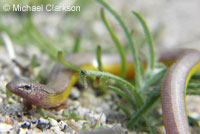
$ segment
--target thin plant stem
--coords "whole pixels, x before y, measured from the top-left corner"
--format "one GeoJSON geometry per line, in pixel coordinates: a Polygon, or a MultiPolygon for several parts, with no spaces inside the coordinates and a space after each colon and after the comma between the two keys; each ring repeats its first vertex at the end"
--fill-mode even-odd
{"type": "Polygon", "coordinates": [[[118,51],[120,55],[121,59],[121,70],[120,75],[121,77],[125,77],[127,70],[127,65],[126,56],[122,46],[118,38],[115,33],[114,33],[107,20],[106,19],[104,12],[103,8],[102,10],[101,8],[101,16],[102,20],[104,23],[106,27],[109,32],[111,37],[112,37],[112,41],[113,40],[118,51]]]}
{"type": "Polygon", "coordinates": [[[130,47],[133,59],[133,61],[135,69],[136,81],[135,79],[136,83],[136,87],[139,89],[141,88],[142,84],[142,78],[141,74],[140,65],[139,59],[135,46],[131,36],[130,32],[122,19],[115,10],[110,7],[109,4],[108,4],[103,0],[97,0],[97,2],[98,2],[112,14],[116,19],[122,28],[128,40],[128,43],[130,47]]]}

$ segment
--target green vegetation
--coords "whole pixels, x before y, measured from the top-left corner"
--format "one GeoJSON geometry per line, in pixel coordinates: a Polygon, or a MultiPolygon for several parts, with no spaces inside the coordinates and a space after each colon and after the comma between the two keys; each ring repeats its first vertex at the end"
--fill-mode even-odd
{"type": "Polygon", "coordinates": [[[102,51],[100,46],[97,47],[96,57],[97,55],[98,68],[99,71],[103,71],[102,63],[101,58],[102,51]]]}
{"type": "MultiPolygon", "coordinates": [[[[96,0],[101,4],[115,17],[124,31],[126,36],[129,41],[133,56],[134,63],[136,60],[137,64],[134,64],[136,71],[136,79],[138,74],[140,78],[136,81],[135,86],[129,82],[117,76],[108,73],[95,71],[87,70],[82,69],[81,72],[82,78],[89,76],[101,77],[106,78],[108,82],[110,78],[111,79],[116,81],[117,85],[107,85],[108,89],[113,91],[119,95],[131,105],[131,107],[129,107],[122,102],[119,105],[121,109],[130,119],[127,125],[128,128],[133,128],[140,126],[139,129],[144,130],[145,126],[149,132],[154,133],[158,124],[160,124],[160,120],[156,121],[155,117],[160,116],[157,118],[161,119],[161,115],[153,115],[153,111],[158,108],[158,101],[160,97],[160,91],[162,78],[163,78],[167,69],[163,64],[157,63],[154,50],[154,45],[151,33],[145,21],[141,15],[133,10],[133,13],[137,18],[141,24],[145,34],[147,42],[148,42],[149,54],[146,59],[148,65],[147,69],[140,65],[142,64],[136,52],[137,52],[136,46],[134,44],[131,37],[130,38],[130,33],[126,25],[122,19],[105,1],[101,0],[96,0]],[[140,70],[147,70],[142,75],[140,70]],[[142,123],[142,126],[138,125],[142,123]],[[141,84],[139,83],[143,80],[141,84]],[[147,116],[151,115],[152,117],[147,116]],[[156,72],[153,70],[157,70],[156,72]]],[[[106,20],[105,15],[103,9],[101,9],[101,17],[115,44],[118,50],[122,60],[122,65],[122,71],[120,76],[124,77],[126,69],[123,70],[126,66],[126,60],[124,57],[124,51],[121,44],[119,40],[106,20]]],[[[191,89],[187,91],[187,94],[193,94],[198,95],[200,90],[193,90],[191,89]]],[[[194,88],[199,87],[199,84],[190,84],[190,87],[194,88]]],[[[63,59],[59,54],[59,60],[62,64],[64,62],[69,63],[60,59],[63,59]]]]}
{"type": "Polygon", "coordinates": [[[101,16],[102,20],[104,23],[112,38],[116,46],[116,48],[117,48],[120,55],[122,64],[121,65],[121,69],[122,67],[120,74],[121,77],[125,77],[127,70],[127,65],[126,56],[121,44],[118,38],[115,33],[114,33],[112,29],[108,23],[106,19],[104,14],[104,10],[102,8],[101,11],[101,16]]]}

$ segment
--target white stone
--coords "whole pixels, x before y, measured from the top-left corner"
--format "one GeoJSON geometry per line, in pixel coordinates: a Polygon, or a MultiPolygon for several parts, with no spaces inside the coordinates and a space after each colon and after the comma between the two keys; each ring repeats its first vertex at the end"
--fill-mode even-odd
{"type": "Polygon", "coordinates": [[[12,125],[11,125],[4,123],[0,123],[0,133],[5,133],[10,130],[12,129],[12,125]]]}
{"type": "Polygon", "coordinates": [[[50,124],[53,126],[57,126],[58,124],[56,120],[51,118],[49,118],[50,124]]]}

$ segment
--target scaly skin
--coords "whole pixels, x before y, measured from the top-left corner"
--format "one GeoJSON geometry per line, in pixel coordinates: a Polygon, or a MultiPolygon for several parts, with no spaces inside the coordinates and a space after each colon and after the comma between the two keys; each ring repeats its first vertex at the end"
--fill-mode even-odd
{"type": "Polygon", "coordinates": [[[187,119],[186,109],[185,104],[186,106],[185,97],[185,90],[189,81],[189,80],[194,73],[199,69],[200,69],[200,52],[196,50],[191,50],[189,51],[188,51],[177,60],[175,64],[171,67],[166,76],[164,80],[161,93],[162,103],[163,118],[166,131],[169,134],[188,134],[190,133],[187,119]]]}

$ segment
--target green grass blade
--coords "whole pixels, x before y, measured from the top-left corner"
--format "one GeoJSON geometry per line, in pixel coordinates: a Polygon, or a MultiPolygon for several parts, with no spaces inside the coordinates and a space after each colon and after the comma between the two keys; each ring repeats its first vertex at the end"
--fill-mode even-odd
{"type": "Polygon", "coordinates": [[[145,103],[139,110],[135,113],[134,114],[130,121],[128,122],[127,127],[130,128],[140,119],[142,119],[143,115],[147,112],[149,111],[149,110],[159,98],[160,96],[160,92],[156,92],[158,93],[154,93],[145,103]]]}
{"type": "Polygon", "coordinates": [[[127,95],[129,94],[127,94],[120,89],[116,87],[112,86],[109,86],[108,88],[115,92],[115,93],[119,95],[130,103],[135,110],[137,110],[137,106],[135,102],[133,101],[135,100],[131,100],[133,99],[129,96],[127,95]]]}
{"type": "MultiPolygon", "coordinates": [[[[96,71],[91,70],[87,70],[83,69],[85,70],[81,70],[81,75],[90,76],[103,77],[114,80],[119,84],[122,86],[127,87],[128,87],[130,91],[132,91],[133,94],[136,99],[136,100],[138,104],[138,105],[142,105],[143,104],[143,100],[141,96],[135,88],[131,83],[123,79],[122,78],[109,73],[96,71]]],[[[126,88],[123,89],[127,90],[126,88]]],[[[126,92],[129,93],[129,91],[126,92]]]]}
{"type": "Polygon", "coordinates": [[[158,72],[153,75],[152,75],[151,79],[150,79],[146,81],[142,90],[145,91],[146,90],[151,86],[158,83],[160,81],[161,81],[165,74],[167,70],[166,68],[162,68],[162,69],[158,71],[158,72]]]}
{"type": "Polygon", "coordinates": [[[10,92],[7,88],[6,91],[6,100],[7,100],[12,96],[12,92],[10,92]]]}
{"type": "Polygon", "coordinates": [[[98,69],[99,71],[103,71],[103,69],[101,59],[101,55],[102,51],[101,53],[101,48],[98,44],[96,55],[97,57],[98,69]]]}
{"type": "Polygon", "coordinates": [[[200,78],[200,74],[194,74],[191,79],[195,79],[199,80],[200,78]]]}
{"type": "Polygon", "coordinates": [[[152,36],[148,27],[145,21],[141,15],[137,12],[136,11],[132,11],[132,12],[140,22],[144,31],[148,44],[149,51],[150,55],[148,60],[151,62],[149,62],[150,64],[148,66],[148,71],[151,72],[154,70],[155,66],[156,59],[155,58],[154,42],[153,41],[152,36]]]}
{"type": "Polygon", "coordinates": [[[114,42],[120,55],[121,59],[121,70],[120,75],[121,77],[125,77],[127,70],[127,65],[126,56],[122,46],[118,38],[115,33],[114,33],[107,20],[106,19],[104,12],[103,8],[102,10],[101,8],[101,18],[103,21],[106,27],[109,32],[111,37],[112,37],[112,39],[114,42]]]}
{"type": "Polygon", "coordinates": [[[131,50],[134,63],[135,71],[136,75],[135,79],[136,77],[136,87],[140,89],[142,84],[142,78],[140,69],[139,60],[139,59],[135,46],[131,36],[130,32],[122,19],[115,10],[110,7],[104,0],[97,0],[100,4],[110,12],[116,19],[122,28],[128,40],[128,44],[129,44],[131,50]]]}
{"type": "Polygon", "coordinates": [[[81,70],[81,68],[72,64],[68,62],[63,59],[63,55],[61,51],[59,51],[57,55],[58,59],[59,62],[65,66],[75,71],[80,72],[81,70]]]}
{"type": "Polygon", "coordinates": [[[79,35],[78,35],[75,40],[74,45],[72,51],[74,53],[78,53],[80,49],[81,40],[81,36],[79,35]]]}
{"type": "Polygon", "coordinates": [[[186,92],[187,95],[200,95],[200,90],[194,89],[196,90],[192,89],[187,89],[186,92]]]}
{"type": "Polygon", "coordinates": [[[36,109],[39,114],[44,118],[48,118],[47,114],[40,108],[38,108],[36,109]]]}
{"type": "Polygon", "coordinates": [[[127,108],[121,101],[119,105],[119,106],[122,111],[129,117],[131,117],[131,113],[129,108],[127,108]]]}
{"type": "MultiPolygon", "coordinates": [[[[190,88],[200,88],[200,83],[194,82],[190,82],[187,87],[190,88]]],[[[199,82],[199,81],[198,80],[198,82],[199,82]]]]}

